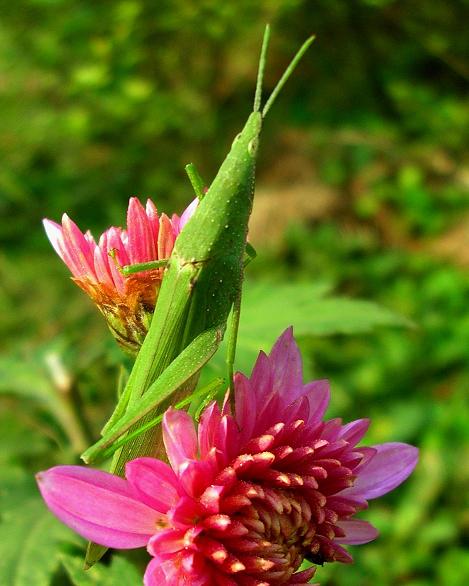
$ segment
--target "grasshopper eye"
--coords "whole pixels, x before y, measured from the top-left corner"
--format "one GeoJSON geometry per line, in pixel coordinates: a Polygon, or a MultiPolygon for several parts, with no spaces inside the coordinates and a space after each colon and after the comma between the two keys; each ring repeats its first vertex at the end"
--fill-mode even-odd
{"type": "Polygon", "coordinates": [[[233,141],[232,146],[238,142],[242,136],[242,133],[238,133],[240,134],[237,134],[233,141]]]}
{"type": "Polygon", "coordinates": [[[248,146],[248,150],[249,154],[253,157],[256,156],[257,151],[258,147],[258,142],[259,142],[257,137],[255,137],[249,142],[248,146]]]}

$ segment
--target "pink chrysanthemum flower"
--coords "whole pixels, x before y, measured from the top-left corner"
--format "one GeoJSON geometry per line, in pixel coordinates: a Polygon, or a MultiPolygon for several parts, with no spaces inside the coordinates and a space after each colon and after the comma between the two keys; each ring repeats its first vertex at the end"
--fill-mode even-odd
{"type": "Polygon", "coordinates": [[[151,458],[140,458],[127,463],[126,480],[104,472],[72,466],[58,466],[38,475],[40,490],[51,512],[86,538],[113,548],[132,548],[146,546],[153,559],[145,572],[145,586],[270,586],[307,584],[314,572],[314,567],[302,572],[297,571],[305,558],[317,564],[331,561],[350,562],[352,558],[342,545],[367,543],[377,536],[377,530],[368,522],[354,518],[355,513],[368,507],[367,501],[387,493],[406,479],[415,467],[418,455],[417,448],[405,444],[391,443],[368,447],[356,447],[370,424],[364,419],[343,425],[340,419],[322,420],[329,401],[329,388],[326,381],[314,381],[303,385],[301,358],[291,331],[287,330],[277,341],[270,355],[260,354],[250,378],[238,373],[235,380],[235,414],[231,414],[228,399],[221,410],[214,401],[203,411],[197,431],[189,414],[170,408],[165,415],[163,425],[164,440],[170,465],[151,458]]]}
{"type": "Polygon", "coordinates": [[[196,209],[198,200],[194,200],[179,218],[175,213],[171,219],[163,213],[160,217],[153,202],[148,198],[145,209],[137,198],[132,197],[129,202],[127,217],[127,230],[112,226],[102,234],[97,244],[89,230],[83,234],[74,222],[64,213],[61,225],[47,219],[43,220],[46,233],[54,249],[71,271],[73,281],[90,296],[104,316],[112,333],[123,348],[133,354],[138,350],[146,334],[161,283],[164,269],[160,268],[124,276],[119,268],[126,265],[166,259],[170,256],[177,236],[196,209]]]}

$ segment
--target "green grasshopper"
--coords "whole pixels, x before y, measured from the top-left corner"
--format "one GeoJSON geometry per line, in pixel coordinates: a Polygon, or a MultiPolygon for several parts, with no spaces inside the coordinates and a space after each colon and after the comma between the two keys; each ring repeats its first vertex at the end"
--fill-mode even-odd
{"type": "MultiPolygon", "coordinates": [[[[171,256],[166,263],[164,277],[150,327],[115,411],[103,430],[101,439],[82,454],[83,461],[91,463],[115,452],[111,471],[122,475],[126,462],[141,455],[157,455],[162,451],[161,440],[155,426],[160,420],[162,411],[171,403],[176,403],[194,391],[200,370],[215,353],[224,335],[231,309],[233,316],[228,348],[228,378],[232,386],[233,366],[246,254],[252,257],[252,249],[246,244],[248,222],[252,207],[255,179],[255,167],[262,122],[283,86],[314,39],[310,38],[304,43],[286,70],[261,111],[262,84],[270,30],[267,25],[262,45],[253,110],[240,134],[236,136],[230,150],[208,190],[204,194],[203,182],[193,166],[189,166],[188,175],[200,202],[194,216],[190,219],[177,239],[171,256]]],[[[87,564],[92,565],[102,554],[105,549],[92,545],[88,552],[87,564]]],[[[122,268],[127,273],[153,269],[157,265],[146,263],[122,268]]]]}

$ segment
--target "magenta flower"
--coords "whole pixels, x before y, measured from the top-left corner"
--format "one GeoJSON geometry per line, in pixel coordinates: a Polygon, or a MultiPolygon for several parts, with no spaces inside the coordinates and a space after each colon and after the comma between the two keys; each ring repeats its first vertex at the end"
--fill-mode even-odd
{"type": "Polygon", "coordinates": [[[163,276],[164,268],[141,272],[125,277],[119,270],[121,266],[165,259],[170,257],[176,237],[197,207],[198,199],[194,200],[179,218],[175,213],[171,219],[164,214],[158,216],[157,210],[153,202],[148,198],[145,209],[137,198],[132,197],[129,202],[127,217],[127,230],[112,226],[102,234],[97,244],[89,230],[84,235],[74,222],[65,213],[62,218],[62,226],[48,219],[43,220],[46,233],[54,249],[71,271],[73,280],[90,296],[106,319],[112,333],[124,349],[134,354],[138,350],[146,334],[163,276]]]}
{"type": "Polygon", "coordinates": [[[392,490],[408,477],[416,465],[419,450],[409,444],[391,443],[368,447],[357,447],[370,422],[364,418],[344,425],[340,419],[322,420],[329,401],[329,387],[327,381],[314,381],[303,385],[300,355],[290,328],[278,340],[269,356],[260,353],[250,378],[238,373],[235,379],[235,414],[230,413],[228,396],[221,410],[214,401],[203,411],[197,431],[188,413],[170,408],[164,416],[163,435],[170,466],[153,458],[140,458],[127,463],[125,480],[101,471],[72,466],[58,466],[38,475],[39,488],[50,510],[60,519],[86,538],[113,548],[132,548],[146,546],[153,559],[148,566],[144,580],[145,586],[270,586],[307,584],[314,573],[314,566],[306,571],[297,571],[304,560],[318,563],[337,561],[347,563],[353,560],[343,545],[366,543],[376,538],[377,530],[366,521],[354,518],[355,514],[368,506],[367,502],[392,490]]]}

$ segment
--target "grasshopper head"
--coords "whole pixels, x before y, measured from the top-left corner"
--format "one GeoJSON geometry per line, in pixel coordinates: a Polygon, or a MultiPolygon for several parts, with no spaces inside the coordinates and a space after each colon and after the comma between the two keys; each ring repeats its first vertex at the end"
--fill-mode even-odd
{"type": "Polygon", "coordinates": [[[259,137],[262,127],[262,122],[283,87],[298,63],[308,48],[314,40],[314,36],[307,39],[292,60],[261,110],[262,92],[263,80],[270,34],[270,28],[268,24],[265,29],[258,69],[257,81],[255,94],[253,111],[249,117],[241,133],[238,134],[232,144],[232,151],[236,151],[238,156],[246,156],[253,161],[256,160],[259,141],[259,137]]]}
{"type": "Polygon", "coordinates": [[[257,156],[259,137],[262,127],[262,116],[260,112],[252,112],[249,117],[243,129],[235,138],[232,145],[232,150],[236,149],[239,153],[240,149],[246,153],[254,162],[257,156]]]}

